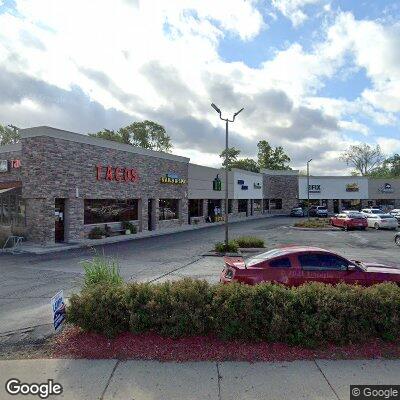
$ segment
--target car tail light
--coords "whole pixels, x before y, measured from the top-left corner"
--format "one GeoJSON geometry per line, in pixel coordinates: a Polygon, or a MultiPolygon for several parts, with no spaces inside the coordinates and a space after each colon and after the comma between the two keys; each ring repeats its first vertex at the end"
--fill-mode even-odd
{"type": "Polygon", "coordinates": [[[227,268],[225,272],[225,278],[228,279],[232,279],[234,275],[234,270],[230,268],[227,268]]]}

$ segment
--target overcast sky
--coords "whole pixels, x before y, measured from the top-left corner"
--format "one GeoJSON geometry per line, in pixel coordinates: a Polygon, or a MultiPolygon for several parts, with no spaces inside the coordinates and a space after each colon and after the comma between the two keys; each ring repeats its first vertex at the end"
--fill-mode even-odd
{"type": "Polygon", "coordinates": [[[400,2],[396,0],[158,0],[98,0],[94,1],[70,0],[0,0],[0,123],[26,127],[47,125],[83,133],[94,132],[103,128],[117,129],[134,121],[150,119],[163,124],[172,138],[175,154],[189,156],[194,163],[215,166],[220,164],[219,154],[224,144],[224,125],[210,105],[213,101],[228,115],[245,106],[231,130],[231,144],[242,150],[243,156],[255,157],[257,140],[266,139],[274,146],[282,145],[292,159],[292,168],[304,169],[306,159],[313,158],[313,173],[330,175],[349,172],[345,164],[338,160],[339,153],[355,142],[379,143],[388,155],[400,151],[400,2]]]}

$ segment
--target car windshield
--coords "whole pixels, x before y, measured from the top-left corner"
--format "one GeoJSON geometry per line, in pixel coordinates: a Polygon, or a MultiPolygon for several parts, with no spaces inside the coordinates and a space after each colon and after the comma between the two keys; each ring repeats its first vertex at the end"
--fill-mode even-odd
{"type": "Polygon", "coordinates": [[[393,219],[393,216],[389,215],[385,214],[387,215],[380,215],[378,216],[382,219],[393,219]]]}
{"type": "Polygon", "coordinates": [[[374,209],[370,210],[370,213],[375,214],[381,214],[382,212],[382,210],[377,209],[374,209]]]}

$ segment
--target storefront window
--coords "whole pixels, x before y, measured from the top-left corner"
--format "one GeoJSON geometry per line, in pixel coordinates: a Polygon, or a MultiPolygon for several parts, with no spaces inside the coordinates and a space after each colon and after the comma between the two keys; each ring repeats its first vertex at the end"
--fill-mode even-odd
{"type": "Polygon", "coordinates": [[[239,199],[238,202],[238,212],[241,213],[246,212],[247,214],[247,208],[248,200],[246,199],[239,199]]]}
{"type": "Polygon", "coordinates": [[[198,217],[203,216],[203,200],[201,199],[190,199],[189,202],[189,216],[192,217],[198,217]]]}
{"type": "Polygon", "coordinates": [[[138,219],[138,199],[132,199],[122,200],[114,199],[84,199],[84,224],[108,223],[115,222],[119,222],[138,219]]]}
{"type": "Polygon", "coordinates": [[[264,199],[264,211],[269,211],[269,199],[264,199]]]}
{"type": "Polygon", "coordinates": [[[222,201],[219,199],[209,199],[208,202],[208,216],[213,217],[222,215],[222,201]]]}
{"type": "Polygon", "coordinates": [[[361,210],[361,200],[357,199],[353,199],[355,200],[342,200],[342,210],[361,210]]]}
{"type": "Polygon", "coordinates": [[[178,219],[179,217],[179,199],[160,199],[159,202],[159,220],[167,220],[178,219]]]}
{"type": "Polygon", "coordinates": [[[0,224],[6,225],[23,226],[25,225],[25,205],[24,201],[21,196],[21,189],[19,188],[5,191],[2,195],[0,192],[0,224]]]}
{"type": "Polygon", "coordinates": [[[376,206],[387,212],[395,208],[395,201],[391,199],[379,199],[377,200],[376,201],[376,206]]]}
{"type": "Polygon", "coordinates": [[[262,200],[260,199],[256,199],[254,200],[253,201],[253,211],[261,211],[262,207],[262,200]]]}
{"type": "Polygon", "coordinates": [[[270,199],[270,209],[274,210],[278,210],[282,209],[282,199],[270,199]]]}

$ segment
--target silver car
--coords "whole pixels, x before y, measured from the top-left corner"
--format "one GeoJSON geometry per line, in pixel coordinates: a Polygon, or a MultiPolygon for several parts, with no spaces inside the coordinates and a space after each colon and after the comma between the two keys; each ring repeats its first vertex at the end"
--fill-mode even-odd
{"type": "Polygon", "coordinates": [[[398,226],[398,222],[396,218],[389,214],[368,214],[367,217],[368,227],[375,228],[376,230],[383,229],[389,229],[396,230],[398,226]]]}

